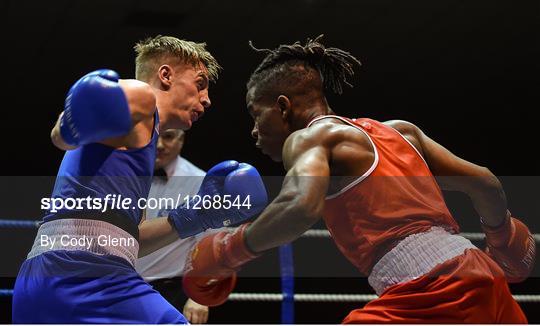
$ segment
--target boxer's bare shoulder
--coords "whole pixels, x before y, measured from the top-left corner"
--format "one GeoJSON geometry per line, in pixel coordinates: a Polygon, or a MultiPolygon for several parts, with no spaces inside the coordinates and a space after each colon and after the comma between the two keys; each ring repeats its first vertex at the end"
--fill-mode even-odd
{"type": "Polygon", "coordinates": [[[295,162],[303,154],[311,150],[322,151],[326,156],[330,157],[330,152],[338,136],[334,129],[337,125],[329,121],[320,121],[313,124],[311,127],[298,130],[290,134],[284,143],[283,152],[283,158],[286,169],[289,169],[295,162]]]}
{"type": "Polygon", "coordinates": [[[285,144],[283,153],[284,161],[286,168],[294,163],[294,158],[298,157],[310,149],[317,148],[324,152],[331,170],[331,175],[362,175],[370,166],[373,162],[374,158],[374,149],[367,135],[356,128],[337,119],[330,118],[317,121],[312,126],[296,131],[289,136],[285,144]]]}
{"type": "Polygon", "coordinates": [[[124,136],[107,139],[100,143],[116,148],[122,149],[139,148],[147,145],[151,140],[154,127],[154,114],[156,110],[156,96],[152,87],[148,84],[144,82],[132,79],[126,79],[119,82],[125,94],[128,101],[131,117],[133,127],[129,134],[124,136]]]}
{"type": "Polygon", "coordinates": [[[152,87],[148,83],[133,79],[124,79],[119,81],[119,83],[125,93],[130,109],[132,119],[134,124],[145,119],[151,119],[156,109],[156,96],[152,87]]]}
{"type": "Polygon", "coordinates": [[[404,120],[390,120],[382,123],[396,130],[414,146],[419,152],[424,158],[425,156],[422,145],[422,140],[423,132],[414,124],[404,120]]]}

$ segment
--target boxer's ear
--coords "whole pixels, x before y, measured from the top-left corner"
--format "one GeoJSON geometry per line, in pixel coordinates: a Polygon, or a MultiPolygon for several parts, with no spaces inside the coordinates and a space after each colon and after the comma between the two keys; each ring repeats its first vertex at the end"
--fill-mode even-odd
{"type": "Polygon", "coordinates": [[[279,95],[277,102],[279,108],[281,112],[282,117],[284,121],[287,121],[291,113],[291,103],[287,96],[283,95],[279,95]]]}
{"type": "Polygon", "coordinates": [[[172,67],[168,65],[163,65],[159,67],[158,72],[158,77],[162,86],[165,90],[167,90],[171,87],[172,83],[171,79],[173,72],[172,67]]]}

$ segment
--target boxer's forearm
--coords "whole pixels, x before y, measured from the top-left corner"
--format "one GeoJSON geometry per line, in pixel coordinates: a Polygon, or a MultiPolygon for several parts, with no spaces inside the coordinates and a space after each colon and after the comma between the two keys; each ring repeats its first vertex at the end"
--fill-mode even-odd
{"type": "Polygon", "coordinates": [[[258,219],[249,226],[245,233],[245,243],[247,247],[256,253],[288,243],[298,238],[323,216],[324,204],[330,180],[329,153],[331,152],[327,146],[320,146],[317,142],[313,142],[302,134],[298,133],[294,136],[290,136],[284,145],[283,156],[284,165],[288,171],[279,194],[276,198],[261,214],[258,219]]]}
{"type": "Polygon", "coordinates": [[[262,215],[247,229],[245,240],[249,249],[257,253],[289,243],[295,240],[308,230],[320,217],[310,216],[309,212],[289,202],[281,203],[275,202],[268,206],[262,215]]]}
{"type": "Polygon", "coordinates": [[[322,217],[324,205],[324,192],[326,188],[327,178],[311,177],[288,177],[284,185],[280,194],[276,198],[250,226],[246,231],[245,241],[248,247],[255,252],[259,252],[291,242],[298,238],[322,217]]]}
{"type": "Polygon", "coordinates": [[[148,220],[146,220],[139,225],[139,258],[149,254],[173,242],[179,238],[179,235],[169,222],[167,217],[161,217],[148,220]]]}
{"type": "Polygon", "coordinates": [[[488,226],[497,226],[502,224],[506,217],[507,213],[507,203],[505,194],[501,184],[497,178],[493,175],[489,176],[484,176],[476,179],[478,180],[477,184],[469,189],[467,193],[473,203],[475,209],[481,217],[484,224],[488,226]]]}

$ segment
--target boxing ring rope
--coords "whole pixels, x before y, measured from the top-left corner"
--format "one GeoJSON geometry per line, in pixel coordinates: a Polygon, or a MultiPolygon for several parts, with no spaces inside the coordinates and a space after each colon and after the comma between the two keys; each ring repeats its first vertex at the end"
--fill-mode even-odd
{"type": "MultiPolygon", "coordinates": [[[[294,301],[297,302],[369,302],[379,297],[377,295],[365,294],[302,294],[298,293],[294,295],[294,301]]],[[[232,293],[229,297],[229,301],[251,301],[274,302],[278,302],[282,300],[283,296],[279,293],[232,293]]],[[[540,302],[540,295],[513,295],[514,299],[519,302],[530,303],[540,302]]]]}
{"type": "MultiPolygon", "coordinates": [[[[309,238],[331,238],[331,235],[329,231],[324,229],[313,229],[306,231],[302,236],[302,237],[309,238]]],[[[482,233],[463,232],[458,234],[462,236],[469,240],[474,241],[479,241],[484,240],[486,234],[482,233]]],[[[534,238],[537,243],[540,243],[540,234],[533,234],[534,238]]]]}
{"type": "MultiPolygon", "coordinates": [[[[282,293],[231,293],[228,300],[233,301],[282,302],[282,312],[281,319],[283,324],[290,324],[294,323],[294,302],[368,302],[377,298],[377,296],[372,294],[312,294],[294,293],[294,265],[292,251],[292,245],[288,244],[280,247],[280,259],[282,286],[282,293]]],[[[0,220],[0,229],[37,229],[41,225],[41,221],[26,220],[0,220]]],[[[331,238],[330,231],[323,229],[313,229],[305,232],[301,238],[331,238]]],[[[540,302],[540,295],[512,295],[517,302],[534,303],[540,302]]],[[[459,234],[472,241],[482,241],[486,236],[482,233],[471,233],[465,232],[459,234]]],[[[8,297],[13,296],[13,289],[0,289],[0,297],[8,297]]],[[[534,238],[536,242],[540,242],[540,234],[533,234],[534,238]]]]}
{"type": "MultiPolygon", "coordinates": [[[[8,220],[0,219],[0,229],[4,228],[11,229],[37,229],[40,225],[42,221],[22,220],[8,220]]],[[[331,235],[329,231],[324,229],[312,229],[305,232],[301,237],[304,238],[331,238],[331,235]]],[[[462,232],[460,235],[472,241],[479,241],[484,239],[485,237],[484,233],[480,233],[462,232]]],[[[534,234],[535,241],[540,244],[540,234],[534,234]]]]}
{"type": "MultiPolygon", "coordinates": [[[[365,294],[302,294],[298,293],[294,295],[294,302],[368,302],[377,298],[377,295],[365,294]]],[[[232,293],[229,297],[229,301],[236,301],[240,302],[244,301],[271,302],[281,302],[284,296],[280,293],[232,293]]],[[[540,295],[513,295],[514,299],[519,302],[526,303],[535,303],[540,302],[540,295]]],[[[11,297],[13,294],[13,290],[9,289],[0,289],[0,297],[11,297]]]]}
{"type": "Polygon", "coordinates": [[[40,227],[41,221],[35,220],[10,220],[0,219],[0,228],[15,229],[31,229],[35,228],[36,229],[40,227]]]}
{"type": "Polygon", "coordinates": [[[13,290],[9,289],[0,289],[0,297],[5,297],[12,296],[13,294],[13,290]]]}

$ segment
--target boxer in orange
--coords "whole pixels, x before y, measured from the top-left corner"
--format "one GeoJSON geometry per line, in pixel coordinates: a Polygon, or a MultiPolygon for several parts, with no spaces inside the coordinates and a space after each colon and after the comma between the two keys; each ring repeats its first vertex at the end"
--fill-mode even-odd
{"type": "Polygon", "coordinates": [[[325,48],[318,37],[303,44],[282,45],[273,50],[259,50],[267,54],[248,82],[246,99],[249,112],[255,123],[252,133],[262,151],[276,161],[283,161],[287,174],[279,195],[252,224],[246,224],[233,231],[217,233],[201,240],[192,255],[191,268],[184,279],[184,284],[191,297],[200,304],[220,304],[234,277],[235,270],[264,251],[295,240],[322,217],[342,254],[365,275],[379,297],[360,309],[352,311],[342,322],[350,323],[527,323],[527,318],[511,295],[507,282],[523,281],[532,271],[535,253],[535,243],[527,227],[509,213],[504,192],[498,179],[487,169],[459,158],[430,138],[412,123],[401,121],[380,122],[366,118],[351,119],[335,115],[324,96],[326,91],[341,93],[359,61],[347,52],[336,48],[325,48]],[[441,189],[465,192],[470,197],[479,215],[487,239],[487,248],[484,252],[458,234],[459,228],[445,204],[441,189]]]}

